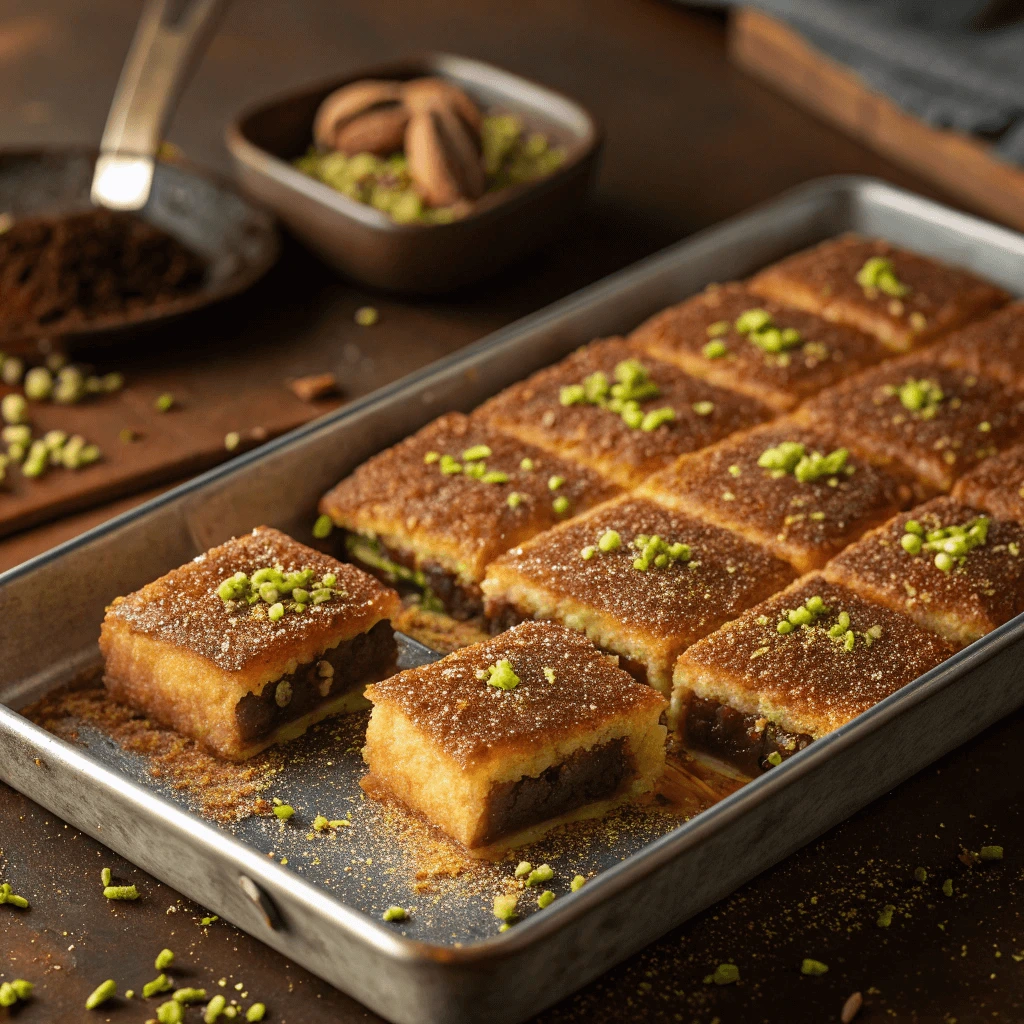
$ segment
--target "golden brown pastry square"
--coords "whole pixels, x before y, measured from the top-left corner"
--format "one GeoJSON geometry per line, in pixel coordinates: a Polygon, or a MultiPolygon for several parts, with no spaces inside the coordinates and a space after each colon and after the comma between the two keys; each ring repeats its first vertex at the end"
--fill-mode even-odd
{"type": "Polygon", "coordinates": [[[757,295],[738,283],[710,286],[704,292],[653,316],[629,336],[633,341],[658,358],[675,364],[685,371],[710,382],[756,398],[778,412],[788,412],[802,400],[891,354],[875,337],[757,295]]]}
{"type": "Polygon", "coordinates": [[[745,432],[702,451],[682,457],[674,466],[650,478],[637,491],[669,506],[738,533],[804,572],[820,566],[865,530],[879,524],[913,502],[916,493],[909,482],[850,453],[833,434],[786,418],[745,432]]]}
{"type": "Polygon", "coordinates": [[[846,234],[797,253],[759,272],[748,282],[752,292],[815,313],[831,321],[846,324],[872,334],[893,351],[906,352],[997,308],[1009,299],[1007,292],[966,270],[894,246],[885,241],[846,234]]]}
{"type": "Polygon", "coordinates": [[[111,697],[192,738],[217,755],[234,760],[244,759],[274,743],[295,737],[329,714],[365,706],[361,685],[394,669],[396,646],[390,620],[400,609],[399,596],[366,573],[300,544],[276,530],[260,526],[250,534],[232,539],[109,606],[98,643],[105,662],[104,682],[111,697]]]}
{"type": "Polygon", "coordinates": [[[938,365],[924,354],[893,361],[865,372],[810,399],[795,415],[827,427],[855,452],[878,463],[900,467],[935,490],[948,491],[959,476],[1019,439],[1024,431],[1024,396],[1009,391],[993,379],[938,365]]]}
{"type": "Polygon", "coordinates": [[[948,497],[940,497],[894,518],[838,555],[822,571],[828,580],[847,586],[864,597],[904,613],[922,627],[937,633],[956,645],[964,647],[1024,611],[1024,524],[987,516],[984,512],[948,497]]]}
{"type": "Polygon", "coordinates": [[[666,694],[671,691],[672,665],[684,648],[752,605],[787,585],[795,576],[790,566],[735,534],[644,499],[628,496],[601,505],[588,513],[536,537],[493,562],[484,581],[485,612],[498,627],[529,618],[553,620],[585,633],[597,646],[620,656],[621,666],[666,694]]]}
{"type": "Polygon", "coordinates": [[[623,487],[633,487],[646,476],[670,464],[678,455],[701,448],[733,432],[770,418],[770,409],[753,399],[718,387],[685,374],[677,367],[647,355],[641,348],[618,338],[589,343],[559,362],[504,390],[477,410],[474,417],[531,443],[591,468],[623,487]],[[617,376],[629,376],[625,366],[640,374],[650,396],[638,402],[636,410],[618,413],[610,390],[618,383],[617,376]],[[603,404],[596,404],[582,394],[601,379],[604,383],[588,394],[603,404]]]}
{"type": "Polygon", "coordinates": [[[638,683],[580,634],[553,623],[526,622],[489,641],[459,650],[438,662],[404,672],[367,688],[373,706],[363,754],[370,772],[363,786],[373,796],[391,795],[432,822],[476,856],[493,857],[534,840],[557,825],[586,817],[594,817],[651,789],[664,769],[666,729],[659,723],[667,702],[651,688],[638,683]]]}
{"type": "Polygon", "coordinates": [[[684,652],[675,666],[671,720],[687,748],[709,754],[754,776],[856,717],[953,654],[954,647],[898,612],[866,600],[850,590],[814,574],[797,580],[790,588],[751,609],[684,652]]]}
{"type": "Polygon", "coordinates": [[[944,338],[929,351],[929,355],[941,364],[965,370],[976,375],[989,376],[1017,390],[1024,390],[1024,302],[1018,301],[944,338]]]}
{"type": "Polygon", "coordinates": [[[952,490],[952,495],[956,500],[985,510],[999,517],[1024,522],[1024,444],[1018,444],[984,461],[973,470],[960,478],[952,490]]]}
{"type": "Polygon", "coordinates": [[[453,413],[441,417],[411,436],[367,461],[323,497],[319,507],[338,525],[356,536],[348,538],[350,555],[374,570],[405,577],[434,593],[451,613],[463,618],[479,613],[481,606],[479,586],[488,563],[503,552],[543,530],[616,494],[619,489],[591,470],[503,434],[479,420],[453,413]]]}

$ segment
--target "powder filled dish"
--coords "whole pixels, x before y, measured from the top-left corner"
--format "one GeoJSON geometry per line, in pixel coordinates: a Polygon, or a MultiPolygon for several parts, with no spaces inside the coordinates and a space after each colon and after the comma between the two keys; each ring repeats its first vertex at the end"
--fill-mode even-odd
{"type": "Polygon", "coordinates": [[[396,646],[390,619],[401,607],[397,595],[368,574],[304,546],[276,530],[260,526],[250,534],[230,540],[128,596],[117,598],[109,607],[101,629],[100,648],[105,663],[104,682],[111,698],[139,709],[226,759],[243,760],[272,744],[296,736],[328,714],[365,707],[361,685],[394,669],[396,646]]]}

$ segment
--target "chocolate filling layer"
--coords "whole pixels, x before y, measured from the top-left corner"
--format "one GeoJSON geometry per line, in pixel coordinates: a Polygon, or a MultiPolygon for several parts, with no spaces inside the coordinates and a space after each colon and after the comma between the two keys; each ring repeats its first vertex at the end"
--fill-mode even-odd
{"type": "Polygon", "coordinates": [[[365,562],[349,549],[348,558],[366,571],[376,576],[402,592],[423,593],[426,588],[442,603],[446,612],[456,619],[465,620],[481,615],[483,610],[482,595],[478,587],[468,587],[457,580],[454,574],[435,563],[425,562],[417,566],[415,558],[406,552],[395,550],[378,539],[366,542],[373,545],[385,559],[411,571],[421,573],[426,587],[399,576],[376,564],[365,562]]]}
{"type": "Polygon", "coordinates": [[[339,644],[311,662],[299,666],[295,672],[265,686],[261,694],[247,693],[236,705],[235,714],[242,740],[249,742],[261,739],[281,726],[304,716],[358,684],[368,682],[393,668],[397,657],[397,647],[391,622],[383,619],[367,631],[339,644]],[[320,662],[325,662],[333,668],[333,676],[321,675],[320,662]]]}
{"type": "Polygon", "coordinates": [[[591,803],[614,797],[635,774],[636,769],[632,755],[627,751],[625,738],[618,738],[595,748],[576,752],[564,761],[548,768],[537,777],[527,777],[514,782],[498,783],[491,788],[488,798],[485,829],[477,844],[485,845],[529,827],[562,815],[591,803]]]}
{"type": "Polygon", "coordinates": [[[718,702],[691,695],[680,718],[679,731],[685,747],[702,751],[727,763],[748,775],[755,776],[769,769],[768,756],[776,752],[784,759],[805,748],[814,739],[806,734],[792,734],[769,722],[758,728],[758,722],[764,721],[753,715],[745,714],[718,702]]]}

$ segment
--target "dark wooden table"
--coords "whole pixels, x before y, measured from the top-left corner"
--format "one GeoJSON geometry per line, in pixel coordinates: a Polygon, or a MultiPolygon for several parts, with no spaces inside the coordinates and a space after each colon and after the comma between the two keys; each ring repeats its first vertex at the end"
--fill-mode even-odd
{"type": "MultiPolygon", "coordinates": [[[[814,176],[849,172],[875,174],[926,192],[932,190],[767,91],[728,66],[722,20],[647,0],[475,1],[245,0],[229,12],[180,108],[169,137],[197,162],[226,170],[222,128],[239,109],[258,98],[352,68],[430,47],[482,57],[566,91],[588,104],[607,125],[608,143],[596,201],[572,236],[498,280],[443,301],[400,302],[346,285],[294,246],[257,295],[210,313],[142,351],[120,352],[125,368],[160,361],[197,376],[220,362],[238,368],[237,388],[261,373],[333,369],[351,396],[366,392],[633,260],[814,176]],[[367,301],[381,309],[382,320],[370,333],[352,324],[352,311],[367,301]]],[[[712,1023],[835,1021],[851,992],[863,992],[862,1020],[967,1022],[1024,1020],[1024,929],[1020,911],[1024,783],[1018,714],[928,770],[826,836],[541,1017],[545,1022],[638,1020],[712,1023]],[[968,869],[957,857],[988,842],[1006,846],[1004,861],[968,869]],[[703,977],[721,960],[739,964],[741,983],[726,987],[703,984],[703,977]],[[822,978],[800,975],[804,956],[830,965],[822,978]],[[889,929],[875,925],[879,906],[898,907],[889,929]],[[940,891],[946,877],[954,880],[952,898],[940,891]],[[929,873],[922,885],[912,875],[919,865],[929,873]]],[[[204,911],[0,784],[0,876],[32,901],[31,911],[0,907],[0,980],[23,976],[37,982],[37,999],[12,1015],[20,1022],[144,1021],[153,1009],[121,1001],[100,1014],[83,1010],[85,995],[108,976],[136,983],[153,975],[152,957],[164,944],[176,949],[185,980],[232,995],[236,984],[269,1006],[268,1020],[300,1024],[377,1019],[362,1007],[222,921],[202,927],[204,911]],[[136,904],[110,904],[99,895],[100,867],[137,882],[145,896],[136,904]]],[[[5,0],[0,15],[0,137],[3,145],[95,143],[140,4],[134,0],[5,0]]],[[[0,565],[11,565],[131,504],[131,499],[0,542],[0,565]]]]}

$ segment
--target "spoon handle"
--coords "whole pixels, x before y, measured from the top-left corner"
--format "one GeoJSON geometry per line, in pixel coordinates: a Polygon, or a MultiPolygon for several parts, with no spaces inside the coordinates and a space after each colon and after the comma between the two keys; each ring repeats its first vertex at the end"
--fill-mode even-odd
{"type": "Polygon", "coordinates": [[[146,204],[151,190],[156,155],[165,129],[196,58],[200,54],[228,0],[147,0],[116,89],[103,134],[90,194],[95,204],[121,210],[139,210],[146,204]]]}

